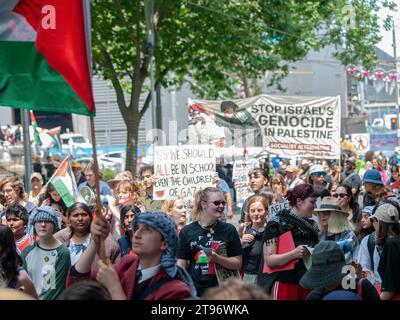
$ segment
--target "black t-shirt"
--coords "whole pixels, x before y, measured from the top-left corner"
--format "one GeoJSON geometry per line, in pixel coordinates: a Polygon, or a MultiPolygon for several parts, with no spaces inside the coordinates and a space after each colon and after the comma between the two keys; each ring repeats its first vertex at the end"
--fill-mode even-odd
{"type": "MultiPolygon", "coordinates": [[[[309,219],[304,219],[296,218],[281,211],[276,217],[281,221],[269,221],[263,235],[263,242],[266,242],[272,239],[278,239],[283,234],[289,230],[292,234],[295,247],[301,245],[305,245],[313,248],[319,241],[316,224],[315,220],[309,219]],[[304,224],[307,223],[308,227],[304,224]]],[[[275,280],[286,283],[298,284],[301,278],[307,270],[302,259],[300,259],[295,265],[293,270],[280,271],[272,273],[267,287],[275,280]]]]}
{"type": "Polygon", "coordinates": [[[222,243],[226,243],[227,249],[227,256],[229,257],[242,255],[242,246],[237,231],[233,225],[219,221],[214,229],[214,234],[211,234],[209,231],[202,228],[197,221],[186,226],[180,231],[179,238],[179,246],[177,256],[178,259],[183,259],[189,261],[188,271],[194,282],[198,295],[201,296],[205,289],[216,286],[218,285],[217,276],[209,273],[209,266],[205,258],[205,254],[201,248],[211,248],[212,241],[220,244],[222,243]]]}
{"type": "Polygon", "coordinates": [[[253,229],[251,225],[245,228],[247,229],[243,232],[244,227],[243,226],[239,228],[239,234],[248,234],[252,234],[255,239],[250,243],[245,243],[242,245],[243,249],[243,261],[242,268],[245,273],[258,274],[259,269],[262,258],[263,252],[263,234],[264,230],[257,230],[253,229]]]}
{"type": "Polygon", "coordinates": [[[384,245],[378,268],[378,271],[381,277],[382,283],[382,291],[388,291],[396,294],[400,294],[400,238],[389,238],[384,245]]]}
{"type": "MultiPolygon", "coordinates": [[[[371,283],[368,279],[364,279],[361,284],[362,290],[362,300],[380,300],[380,297],[376,289],[371,283]]],[[[319,289],[314,289],[308,296],[306,300],[322,300],[329,292],[327,291],[323,288],[317,288],[319,289]]],[[[346,289],[353,293],[358,294],[358,287],[359,280],[356,281],[356,286],[357,288],[353,289],[346,289]]],[[[342,285],[340,285],[335,289],[332,291],[341,290],[346,290],[344,289],[343,289],[342,285]]]]}

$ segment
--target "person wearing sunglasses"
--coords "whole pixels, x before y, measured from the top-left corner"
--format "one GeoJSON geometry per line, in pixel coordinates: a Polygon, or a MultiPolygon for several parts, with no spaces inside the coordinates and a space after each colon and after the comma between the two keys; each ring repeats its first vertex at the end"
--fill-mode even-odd
{"type": "Polygon", "coordinates": [[[343,250],[345,255],[346,264],[348,264],[355,260],[358,250],[359,242],[348,220],[349,213],[342,210],[337,199],[333,197],[326,197],[322,199],[321,206],[313,211],[317,217],[320,233],[320,241],[324,241],[329,240],[337,242],[343,250]]]}
{"type": "Polygon", "coordinates": [[[317,193],[321,193],[322,188],[323,189],[328,189],[328,187],[326,179],[326,173],[324,167],[321,165],[316,164],[311,167],[308,174],[308,183],[312,185],[317,193]]]}
{"type": "Polygon", "coordinates": [[[361,219],[362,217],[360,208],[358,202],[357,202],[350,186],[346,185],[338,185],[335,193],[333,196],[338,199],[339,205],[342,210],[348,213],[348,220],[353,230],[358,237],[362,228],[361,219]]]}
{"type": "Polygon", "coordinates": [[[178,261],[178,265],[188,270],[197,290],[198,296],[201,296],[207,288],[218,286],[218,281],[215,270],[215,265],[219,264],[223,269],[238,270],[242,267],[242,247],[239,236],[234,226],[231,224],[221,221],[226,203],[224,196],[218,188],[212,187],[208,187],[196,193],[195,198],[195,205],[192,214],[194,218],[195,222],[185,226],[181,231],[179,235],[179,246],[177,255],[178,261]],[[216,253],[217,246],[222,246],[226,247],[226,256],[216,253]]]}

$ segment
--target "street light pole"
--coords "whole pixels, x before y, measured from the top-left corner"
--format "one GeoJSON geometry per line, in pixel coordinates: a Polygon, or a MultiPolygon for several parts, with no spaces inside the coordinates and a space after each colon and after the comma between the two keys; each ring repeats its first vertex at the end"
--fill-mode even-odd
{"type": "Polygon", "coordinates": [[[150,75],[151,97],[152,120],[153,134],[153,142],[155,146],[158,142],[157,125],[156,100],[154,70],[155,59],[154,56],[154,45],[155,41],[154,32],[153,18],[154,10],[154,0],[144,0],[145,13],[145,17],[147,33],[147,50],[146,54],[150,55],[150,75]]]}
{"type": "MultiPolygon", "coordinates": [[[[398,135],[399,137],[400,129],[400,123],[399,118],[400,120],[399,100],[399,88],[397,78],[395,80],[395,106],[397,113],[397,123],[398,135]]],[[[396,36],[394,17],[392,21],[392,25],[393,49],[394,63],[395,67],[395,71],[398,72],[397,47],[396,36]]]]}

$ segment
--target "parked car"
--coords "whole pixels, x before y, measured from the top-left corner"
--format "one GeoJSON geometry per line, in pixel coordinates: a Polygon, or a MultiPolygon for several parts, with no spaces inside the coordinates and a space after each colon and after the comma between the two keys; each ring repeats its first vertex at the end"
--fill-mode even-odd
{"type": "Polygon", "coordinates": [[[82,134],[76,133],[66,133],[60,135],[63,150],[64,149],[68,149],[72,151],[73,149],[78,148],[92,148],[92,144],[87,140],[85,140],[82,134]]]}
{"type": "MultiPolygon", "coordinates": [[[[109,168],[114,170],[117,172],[121,172],[121,166],[117,163],[110,161],[106,159],[102,159],[98,158],[98,163],[100,171],[101,170],[105,168],[109,168]]],[[[75,160],[73,161],[80,163],[83,169],[84,167],[94,160],[90,157],[83,157],[75,160]]]]}
{"type": "Polygon", "coordinates": [[[110,161],[120,166],[121,170],[121,171],[125,171],[126,153],[126,151],[111,151],[113,152],[109,152],[102,154],[104,155],[99,156],[99,159],[104,160],[110,161]]]}

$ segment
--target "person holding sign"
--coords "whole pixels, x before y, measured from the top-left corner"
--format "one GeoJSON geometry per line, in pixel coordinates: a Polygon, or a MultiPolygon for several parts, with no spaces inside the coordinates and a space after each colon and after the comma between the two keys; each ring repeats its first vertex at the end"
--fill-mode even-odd
{"type": "Polygon", "coordinates": [[[177,255],[178,261],[178,265],[186,269],[188,266],[188,271],[194,282],[198,295],[201,296],[207,288],[218,286],[218,282],[215,263],[229,270],[239,270],[242,265],[242,248],[239,236],[234,226],[231,224],[220,221],[223,216],[224,208],[226,202],[222,193],[218,188],[208,187],[195,194],[195,205],[193,214],[196,221],[184,227],[181,231],[179,237],[179,247],[177,255]],[[216,253],[217,248],[223,245],[226,249],[226,256],[221,255],[216,253]]]}
{"type": "Polygon", "coordinates": [[[263,243],[262,239],[266,224],[268,213],[269,200],[265,197],[260,195],[251,196],[248,202],[248,213],[245,218],[245,224],[239,228],[239,233],[243,249],[243,264],[242,269],[244,273],[243,280],[246,282],[255,284],[257,280],[257,276],[261,261],[263,250],[263,243]]]}
{"type": "Polygon", "coordinates": [[[143,199],[143,203],[147,210],[150,211],[161,210],[162,205],[164,201],[157,200],[153,200],[153,188],[155,183],[154,170],[154,166],[148,165],[144,165],[146,166],[141,167],[139,171],[139,176],[146,190],[146,193],[143,199]]]}
{"type": "Polygon", "coordinates": [[[264,264],[263,273],[258,276],[258,284],[265,288],[269,294],[272,290],[272,295],[274,300],[305,300],[310,290],[305,289],[300,286],[299,281],[306,271],[306,267],[302,259],[309,256],[309,252],[306,246],[313,247],[319,242],[319,230],[317,224],[312,218],[313,212],[316,207],[316,194],[312,186],[308,184],[302,184],[287,192],[287,197],[291,209],[278,212],[275,216],[271,218],[266,227],[263,240],[264,244],[264,264]]]}

